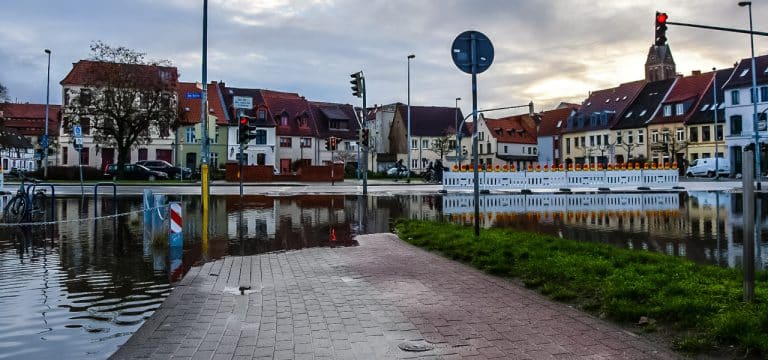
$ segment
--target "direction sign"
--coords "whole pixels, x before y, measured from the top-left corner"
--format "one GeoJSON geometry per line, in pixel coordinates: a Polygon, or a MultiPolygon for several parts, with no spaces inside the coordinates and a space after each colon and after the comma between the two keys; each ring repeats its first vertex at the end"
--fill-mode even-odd
{"type": "Polygon", "coordinates": [[[252,101],[252,97],[240,96],[234,96],[233,99],[233,104],[234,108],[239,109],[252,109],[253,107],[252,101]]]}
{"type": "Polygon", "coordinates": [[[198,92],[189,92],[185,93],[185,98],[188,99],[201,99],[202,97],[202,93],[198,92]]]}
{"type": "Polygon", "coordinates": [[[477,31],[465,31],[456,37],[451,48],[452,58],[456,66],[462,71],[469,74],[476,73],[481,73],[488,69],[493,62],[494,54],[494,49],[492,44],[488,37],[477,31]]]}
{"type": "Polygon", "coordinates": [[[75,137],[82,137],[82,129],[80,125],[74,125],[73,129],[73,133],[75,137]]]}

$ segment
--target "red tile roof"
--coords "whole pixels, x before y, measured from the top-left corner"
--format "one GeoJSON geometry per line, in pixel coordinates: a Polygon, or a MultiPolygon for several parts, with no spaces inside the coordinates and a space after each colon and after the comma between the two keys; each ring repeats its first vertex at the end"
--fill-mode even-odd
{"type": "Polygon", "coordinates": [[[698,107],[701,96],[705,94],[713,79],[714,71],[705,73],[678,78],[670,91],[669,95],[662,101],[662,110],[658,112],[656,116],[647,123],[650,124],[663,124],[684,122],[694,114],[698,107]],[[687,107],[685,113],[677,116],[675,106],[677,103],[685,103],[687,107]],[[665,117],[663,109],[666,105],[672,106],[672,112],[674,115],[665,117]]]}
{"type": "Polygon", "coordinates": [[[303,97],[295,93],[288,93],[269,90],[260,90],[261,95],[273,119],[275,119],[277,126],[276,132],[278,136],[309,136],[314,137],[319,136],[317,129],[316,119],[308,101],[303,97]],[[281,118],[283,114],[287,115],[287,126],[282,125],[281,118]],[[305,118],[307,122],[307,126],[300,126],[299,121],[300,118],[305,118]]]}
{"type": "Polygon", "coordinates": [[[537,144],[537,140],[535,134],[536,130],[533,121],[527,113],[523,115],[516,115],[497,119],[485,118],[485,122],[492,136],[499,142],[503,143],[526,144],[537,144]]]}
{"type": "Polygon", "coordinates": [[[87,60],[81,60],[74,64],[72,69],[60,83],[62,86],[71,85],[100,85],[105,81],[101,77],[108,72],[137,76],[138,80],[150,84],[163,83],[173,85],[177,82],[178,74],[176,67],[149,65],[127,64],[87,60]]]}
{"type": "MultiPolygon", "coordinates": [[[[202,90],[198,88],[195,83],[183,82],[179,82],[176,90],[178,99],[179,109],[179,120],[182,125],[191,125],[200,123],[202,118],[201,113],[202,90]]],[[[207,95],[209,107],[209,114],[216,117],[216,124],[220,126],[224,126],[228,125],[227,116],[223,107],[223,103],[219,95],[219,88],[217,82],[211,82],[207,88],[207,95]]]]}
{"type": "Polygon", "coordinates": [[[560,134],[562,130],[566,128],[568,119],[572,111],[578,110],[579,106],[576,104],[567,104],[568,107],[565,107],[552,110],[546,111],[540,113],[542,120],[539,127],[538,134],[540,136],[552,136],[560,134]]]}
{"type": "MultiPolygon", "coordinates": [[[[0,111],[2,111],[4,120],[3,122],[6,127],[14,129],[20,134],[26,136],[37,136],[42,135],[45,131],[45,104],[28,104],[6,103],[0,103],[0,111]]],[[[49,110],[48,133],[50,137],[58,137],[59,133],[59,122],[61,115],[61,105],[49,105],[49,110]]]]}

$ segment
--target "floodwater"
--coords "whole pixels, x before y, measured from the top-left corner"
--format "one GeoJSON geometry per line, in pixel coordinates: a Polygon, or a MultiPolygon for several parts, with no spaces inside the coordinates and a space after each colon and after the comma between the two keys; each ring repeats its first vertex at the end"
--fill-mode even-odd
{"type": "MultiPolygon", "coordinates": [[[[192,265],[218,258],[321,246],[355,246],[354,235],[390,231],[393,220],[401,217],[470,224],[475,221],[472,195],[438,195],[358,196],[353,195],[247,196],[241,204],[239,197],[211,197],[208,236],[203,236],[200,198],[171,196],[169,200],[182,202],[184,242],[183,249],[167,248],[167,222],[157,236],[145,231],[141,199],[137,197],[120,197],[117,207],[109,198],[94,203],[93,198],[62,198],[56,200],[56,216],[60,223],[54,226],[0,229],[0,330],[0,358],[54,358],[61,359],[106,358],[125,342],[160,305],[174,285],[192,265]],[[96,221],[80,219],[94,217],[94,212],[105,216],[116,212],[130,214],[96,221]]],[[[742,236],[741,196],[737,194],[706,192],[685,193],[484,195],[481,199],[481,223],[484,228],[503,227],[547,233],[576,240],[606,243],[621,247],[661,252],[691,259],[697,262],[725,266],[741,266],[742,236]]],[[[768,246],[761,242],[756,247],[758,268],[764,268],[768,262],[768,246]]],[[[762,223],[768,218],[768,201],[764,201],[758,212],[762,223]]]]}

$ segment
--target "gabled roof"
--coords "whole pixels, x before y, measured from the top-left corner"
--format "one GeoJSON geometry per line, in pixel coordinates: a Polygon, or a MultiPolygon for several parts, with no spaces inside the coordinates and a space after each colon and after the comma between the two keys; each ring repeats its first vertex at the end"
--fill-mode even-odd
{"type": "Polygon", "coordinates": [[[295,93],[288,93],[269,90],[260,90],[261,95],[267,108],[277,124],[277,135],[290,136],[318,136],[317,123],[313,111],[305,98],[295,93]],[[301,116],[307,118],[307,127],[300,127],[298,121],[301,116]],[[288,121],[288,126],[281,126],[280,119],[283,114],[287,115],[288,121]]]}
{"type": "Polygon", "coordinates": [[[70,85],[99,85],[105,80],[98,78],[103,74],[115,72],[129,74],[136,76],[138,81],[150,83],[160,82],[170,84],[175,84],[178,78],[178,73],[175,67],[151,65],[127,64],[98,61],[88,60],[81,60],[76,63],[73,63],[73,67],[64,79],[59,83],[63,86],[70,85]]]}
{"type": "MultiPolygon", "coordinates": [[[[45,131],[45,104],[28,104],[6,103],[0,103],[0,110],[3,114],[0,118],[3,118],[3,123],[6,128],[13,128],[20,134],[26,136],[37,136],[42,135],[45,131]]],[[[58,137],[59,133],[59,122],[61,114],[61,105],[49,105],[49,110],[48,133],[50,137],[58,137]]]]}
{"type": "Polygon", "coordinates": [[[237,126],[237,120],[238,111],[242,111],[247,116],[254,118],[257,122],[257,126],[262,127],[275,127],[276,125],[272,116],[267,116],[263,123],[259,124],[258,113],[258,109],[261,108],[268,110],[261,95],[261,90],[257,89],[239,88],[227,87],[223,82],[219,82],[219,89],[223,99],[224,105],[230,117],[230,126],[237,126]],[[250,97],[252,99],[253,109],[235,109],[233,105],[234,96],[250,97]]]}
{"type": "Polygon", "coordinates": [[[333,136],[345,139],[357,139],[357,132],[359,128],[358,122],[355,115],[353,106],[349,104],[341,104],[321,102],[310,102],[317,124],[317,130],[321,137],[333,136]],[[347,129],[329,129],[331,119],[347,123],[347,129]]]}
{"type": "MultiPolygon", "coordinates": [[[[455,134],[456,124],[460,124],[463,119],[463,115],[460,109],[452,107],[424,106],[415,106],[411,105],[411,136],[423,136],[437,137],[444,136],[447,130],[452,134],[455,134]]],[[[402,119],[405,126],[408,127],[407,106],[398,103],[398,112],[402,119]]],[[[469,136],[470,132],[462,132],[469,136]]],[[[465,123],[465,130],[467,128],[465,123]]]]}
{"type": "MultiPolygon", "coordinates": [[[[202,90],[198,88],[195,83],[183,82],[179,82],[177,89],[177,95],[179,107],[179,120],[182,125],[192,125],[200,123],[202,119],[201,112],[202,90]]],[[[228,124],[228,115],[223,107],[223,103],[219,95],[219,88],[217,82],[208,83],[207,92],[209,114],[216,117],[216,125],[225,126],[228,124]]]]}
{"type": "MultiPolygon", "coordinates": [[[[751,58],[741,59],[740,61],[723,87],[725,90],[743,87],[751,87],[752,81],[751,58]]],[[[761,56],[755,57],[756,81],[758,85],[763,85],[768,84],[768,55],[763,55],[761,56]]]]}
{"type": "Polygon", "coordinates": [[[684,122],[694,113],[697,108],[699,101],[710,85],[713,79],[714,72],[709,72],[683,77],[679,77],[675,83],[667,96],[662,102],[662,108],[668,105],[672,107],[672,116],[664,116],[664,110],[658,111],[656,115],[646,123],[649,124],[659,124],[680,123],[684,122]],[[682,102],[686,108],[683,114],[677,116],[675,106],[682,102]]]}
{"type": "Polygon", "coordinates": [[[566,128],[568,119],[571,113],[579,108],[578,104],[560,103],[564,107],[559,107],[553,110],[545,111],[538,114],[541,116],[541,122],[539,126],[538,135],[541,136],[552,136],[560,134],[562,130],[566,128]]]}
{"type": "Polygon", "coordinates": [[[643,127],[646,123],[655,116],[662,102],[670,91],[677,78],[673,78],[647,83],[634,101],[612,128],[616,130],[625,129],[631,129],[643,127]]]}
{"type": "Polygon", "coordinates": [[[703,124],[714,124],[715,116],[715,111],[713,105],[715,100],[713,91],[717,91],[716,95],[717,101],[717,119],[719,123],[725,124],[725,92],[722,86],[728,79],[734,71],[733,67],[727,69],[717,70],[715,81],[712,82],[702,97],[697,107],[685,123],[686,125],[703,124]]]}
{"type": "Polygon", "coordinates": [[[645,79],[622,84],[617,87],[600,90],[592,92],[588,98],[583,101],[579,109],[569,120],[567,126],[564,132],[576,132],[606,129],[611,127],[632,103],[637,96],[646,84],[645,79]],[[589,119],[596,113],[604,115],[604,120],[594,122],[589,119]]]}
{"type": "Polygon", "coordinates": [[[525,144],[537,144],[536,131],[533,121],[527,113],[523,115],[516,115],[497,119],[485,118],[485,123],[491,134],[499,143],[525,144]]]}

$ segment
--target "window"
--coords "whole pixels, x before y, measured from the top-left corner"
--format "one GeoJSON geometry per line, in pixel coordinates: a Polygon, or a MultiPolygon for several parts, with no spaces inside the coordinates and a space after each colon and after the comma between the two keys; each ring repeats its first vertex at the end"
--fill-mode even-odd
{"type": "Polygon", "coordinates": [[[748,74],[749,70],[749,68],[745,69],[744,69],[739,76],[742,77],[746,76],[748,74]]]}
{"type": "Polygon", "coordinates": [[[532,154],[532,147],[528,147],[527,150],[527,154],[530,154],[528,155],[532,154]]]}
{"type": "Polygon", "coordinates": [[[138,151],[138,161],[140,161],[147,160],[148,156],[148,149],[146,148],[139,148],[138,151]]]}
{"type": "Polygon", "coordinates": [[[689,138],[690,142],[698,142],[698,128],[696,127],[691,127],[689,130],[689,138]]]}
{"type": "Polygon", "coordinates": [[[683,115],[684,113],[684,105],[683,103],[679,103],[677,104],[676,105],[676,115],[683,115]]]}
{"type": "Polygon", "coordinates": [[[483,133],[482,131],[478,133],[478,139],[479,141],[483,141],[484,139],[484,131],[483,133]]]}
{"type": "Polygon", "coordinates": [[[260,129],[255,131],[255,144],[260,145],[266,145],[267,143],[267,131],[263,129],[260,129]]]}
{"type": "Polygon", "coordinates": [[[282,114],[280,120],[280,126],[288,126],[288,118],[287,114],[282,114]]]}
{"type": "Polygon", "coordinates": [[[428,149],[429,147],[429,140],[427,139],[422,139],[422,149],[428,149]]]}
{"type": "Polygon", "coordinates": [[[533,149],[533,154],[537,154],[537,149],[535,146],[533,149]]]}
{"type": "Polygon", "coordinates": [[[683,128],[677,128],[676,131],[676,137],[677,141],[684,141],[685,139],[685,132],[683,128]]]}
{"type": "Polygon", "coordinates": [[[739,97],[739,90],[735,90],[731,91],[731,99],[732,105],[738,105],[740,104],[739,97]]]}
{"type": "Polygon", "coordinates": [[[702,158],[707,158],[711,157],[711,154],[709,153],[702,153],[702,158]]]}
{"type": "Polygon", "coordinates": [[[730,119],[730,134],[733,135],[740,135],[742,132],[742,119],[741,115],[732,115],[730,119]]]}
{"type": "Polygon", "coordinates": [[[671,105],[664,105],[663,110],[663,115],[664,117],[668,117],[672,115],[671,105]]]}
{"type": "Polygon", "coordinates": [[[711,141],[711,137],[710,128],[709,126],[702,126],[702,141],[706,142],[711,141]]]}
{"type": "Polygon", "coordinates": [[[190,127],[186,129],[186,142],[189,143],[194,143],[196,142],[196,138],[195,129],[192,127],[190,127]]]}
{"type": "Polygon", "coordinates": [[[456,149],[456,140],[448,140],[448,146],[450,150],[456,149]]]}
{"type": "Polygon", "coordinates": [[[87,147],[83,147],[80,153],[80,156],[81,164],[88,166],[89,164],[89,148],[87,147]]]}
{"type": "Polygon", "coordinates": [[[302,117],[297,118],[297,122],[300,128],[307,128],[309,127],[308,123],[308,119],[306,115],[300,116],[302,117]]]}
{"type": "Polygon", "coordinates": [[[621,144],[623,139],[622,138],[622,133],[621,131],[617,131],[616,136],[616,144],[621,144]]]}
{"type": "Polygon", "coordinates": [[[491,143],[487,143],[486,146],[487,144],[487,153],[489,153],[490,155],[491,151],[491,143]]]}
{"type": "Polygon", "coordinates": [[[266,119],[266,110],[262,109],[261,108],[258,112],[258,119],[261,121],[265,121],[266,119]]]}
{"type": "Polygon", "coordinates": [[[764,113],[760,113],[759,115],[758,113],[758,129],[759,131],[763,131],[766,130],[766,129],[768,114],[764,113]]]}
{"type": "Polygon", "coordinates": [[[418,140],[416,139],[412,139],[411,142],[411,149],[418,149],[418,140]]]}
{"type": "Polygon", "coordinates": [[[602,143],[601,138],[603,138],[599,135],[597,135],[596,138],[596,142],[599,147],[602,143]]]}
{"type": "Polygon", "coordinates": [[[644,109],[643,109],[638,116],[641,117],[643,116],[648,112],[644,109]]]}
{"type": "Polygon", "coordinates": [[[91,122],[90,119],[86,118],[80,118],[80,123],[83,136],[84,135],[90,135],[91,122]]]}
{"type": "Polygon", "coordinates": [[[92,101],[91,89],[81,89],[80,91],[79,100],[79,104],[82,106],[90,106],[92,101]]]}
{"type": "Polygon", "coordinates": [[[702,110],[702,112],[707,110],[709,106],[709,104],[704,104],[700,110],[701,112],[702,110]]]}
{"type": "Polygon", "coordinates": [[[329,122],[329,128],[332,129],[340,129],[344,130],[348,129],[348,121],[346,120],[332,119],[329,122]]]}
{"type": "Polygon", "coordinates": [[[577,148],[581,147],[579,145],[579,137],[575,137],[574,140],[574,146],[577,148]]]}
{"type": "Polygon", "coordinates": [[[607,134],[603,135],[603,143],[606,145],[610,144],[609,143],[609,136],[610,135],[607,134]]]}
{"type": "Polygon", "coordinates": [[[628,130],[630,131],[627,131],[627,144],[632,144],[634,142],[633,139],[633,134],[632,130],[628,130]]]}
{"type": "Polygon", "coordinates": [[[312,146],[312,138],[306,137],[300,139],[300,147],[303,148],[311,148],[312,146]]]}
{"type": "Polygon", "coordinates": [[[504,145],[504,152],[505,154],[508,153],[508,146],[506,145],[504,145]]]}
{"type": "Polygon", "coordinates": [[[219,154],[215,152],[210,152],[210,166],[215,169],[219,168],[218,167],[218,156],[219,154]]]}
{"type": "Polygon", "coordinates": [[[761,87],[760,88],[760,94],[761,102],[765,102],[768,101],[768,86],[763,86],[761,87]]]}
{"type": "MultiPolygon", "coordinates": [[[[68,147],[62,147],[62,163],[65,165],[69,164],[68,163],[68,147]]],[[[7,164],[5,167],[7,168],[7,164]]]]}
{"type": "Polygon", "coordinates": [[[589,146],[594,146],[595,142],[594,136],[589,136],[589,146]]]}
{"type": "Polygon", "coordinates": [[[218,144],[219,141],[220,131],[218,126],[216,126],[214,130],[214,136],[211,142],[213,144],[218,144]]]}
{"type": "Polygon", "coordinates": [[[638,131],[638,144],[643,144],[644,142],[644,130],[640,129],[638,131]]]}
{"type": "Polygon", "coordinates": [[[292,138],[290,137],[280,137],[280,141],[279,146],[282,147],[288,147],[288,148],[292,147],[292,138]]]}
{"type": "Polygon", "coordinates": [[[716,130],[716,141],[722,141],[723,139],[723,134],[724,130],[723,129],[723,125],[717,125],[716,130]]]}
{"type": "Polygon", "coordinates": [[[412,159],[412,162],[411,167],[415,169],[416,168],[418,168],[418,159],[412,159]]]}
{"type": "Polygon", "coordinates": [[[586,137],[584,136],[582,136],[580,142],[582,147],[586,147],[586,137]]]}
{"type": "MultiPolygon", "coordinates": [[[[571,151],[571,147],[570,138],[566,138],[566,154],[569,155],[570,155],[571,151]]],[[[505,151],[506,153],[506,148],[505,151]]]]}

